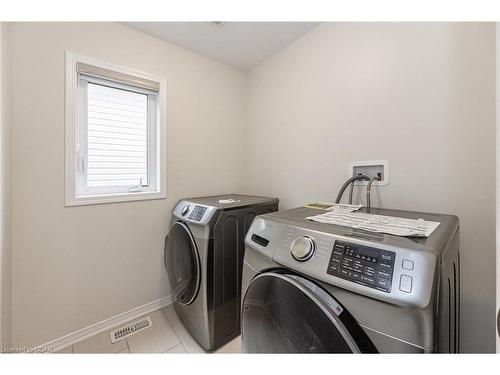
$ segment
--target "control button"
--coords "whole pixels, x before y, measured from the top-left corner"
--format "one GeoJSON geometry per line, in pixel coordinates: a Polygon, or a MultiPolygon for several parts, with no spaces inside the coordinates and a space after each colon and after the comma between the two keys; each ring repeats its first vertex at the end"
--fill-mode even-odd
{"type": "Polygon", "coordinates": [[[387,270],[388,271],[392,269],[392,267],[390,263],[382,262],[381,261],[379,265],[380,269],[381,269],[387,270]]]}
{"type": "Polygon", "coordinates": [[[383,270],[379,270],[378,272],[378,276],[381,277],[390,278],[391,276],[391,274],[387,272],[386,272],[383,270]]]}
{"type": "Polygon", "coordinates": [[[353,268],[354,268],[355,271],[359,272],[363,272],[363,267],[364,266],[360,265],[355,264],[353,268]]]}
{"type": "Polygon", "coordinates": [[[341,275],[346,276],[347,276],[347,277],[351,275],[352,274],[348,271],[344,269],[340,269],[340,271],[341,275]]]}
{"type": "Polygon", "coordinates": [[[314,253],[316,246],[315,241],[310,237],[306,236],[302,236],[295,239],[291,244],[290,251],[292,255],[296,260],[301,261],[305,261],[311,258],[314,253]]]}
{"type": "Polygon", "coordinates": [[[392,261],[392,256],[393,255],[384,253],[382,254],[381,255],[381,259],[387,261],[392,261]]]}
{"type": "Polygon", "coordinates": [[[331,272],[335,273],[338,272],[339,268],[338,266],[334,265],[330,265],[329,269],[329,273],[331,272]]]}
{"type": "Polygon", "coordinates": [[[400,291],[406,292],[407,293],[411,293],[412,289],[412,277],[410,276],[402,274],[400,278],[400,283],[399,287],[400,291]]]}
{"type": "Polygon", "coordinates": [[[360,280],[361,275],[360,274],[356,272],[352,272],[351,275],[352,278],[356,280],[360,280]]]}
{"type": "Polygon", "coordinates": [[[354,268],[350,266],[342,264],[341,267],[341,268],[349,270],[354,270],[354,268]]]}
{"type": "Polygon", "coordinates": [[[406,259],[402,261],[402,265],[403,269],[412,270],[413,270],[414,266],[414,262],[406,259]]]}
{"type": "Polygon", "coordinates": [[[382,277],[379,277],[377,280],[377,286],[382,288],[387,289],[391,287],[391,283],[390,279],[382,277]]]}
{"type": "Polygon", "coordinates": [[[184,216],[188,213],[190,206],[191,205],[187,204],[183,206],[181,211],[181,215],[184,216]]]}
{"type": "Polygon", "coordinates": [[[375,283],[375,279],[372,277],[367,276],[363,275],[361,277],[361,281],[371,284],[374,284],[375,283]]]}

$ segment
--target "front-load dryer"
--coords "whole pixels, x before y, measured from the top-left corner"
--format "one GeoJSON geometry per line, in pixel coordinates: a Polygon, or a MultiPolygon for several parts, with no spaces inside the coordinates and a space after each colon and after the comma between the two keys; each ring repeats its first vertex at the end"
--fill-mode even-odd
{"type": "Polygon", "coordinates": [[[176,313],[193,338],[207,351],[215,350],[240,334],[241,277],[242,273],[245,235],[256,215],[272,212],[278,210],[278,199],[234,194],[226,195],[184,199],[178,202],[173,211],[170,230],[165,240],[164,253],[164,262],[175,301],[174,305],[176,313]]]}
{"type": "Polygon", "coordinates": [[[314,222],[304,219],[322,212],[312,208],[299,208],[258,216],[247,233],[243,275],[242,328],[242,348],[244,352],[257,353],[427,353],[432,352],[457,353],[460,349],[460,294],[459,227],[458,218],[454,216],[394,210],[372,209],[375,214],[433,221],[441,223],[428,238],[407,238],[375,233],[328,224],[314,222]]]}

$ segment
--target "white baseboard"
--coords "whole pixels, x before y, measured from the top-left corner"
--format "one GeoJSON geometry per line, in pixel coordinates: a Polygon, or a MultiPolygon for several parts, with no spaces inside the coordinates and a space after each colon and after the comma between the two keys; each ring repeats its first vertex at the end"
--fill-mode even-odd
{"type": "Polygon", "coordinates": [[[37,347],[46,347],[51,346],[54,352],[71,345],[97,334],[111,329],[112,328],[130,321],[144,315],[167,306],[173,303],[173,296],[167,296],[116,315],[97,323],[91,325],[50,341],[37,347]]]}

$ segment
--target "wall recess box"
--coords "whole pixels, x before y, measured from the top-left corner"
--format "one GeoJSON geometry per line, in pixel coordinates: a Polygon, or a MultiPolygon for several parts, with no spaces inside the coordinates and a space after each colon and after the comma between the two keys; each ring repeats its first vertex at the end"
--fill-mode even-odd
{"type": "MultiPolygon", "coordinates": [[[[382,179],[379,181],[374,181],[372,185],[376,185],[383,186],[388,185],[390,176],[389,169],[389,162],[386,160],[372,160],[370,161],[354,161],[349,163],[348,168],[348,178],[352,177],[359,174],[363,174],[369,177],[379,176],[382,179]]],[[[369,181],[356,181],[355,184],[358,185],[367,185],[369,181]]]]}

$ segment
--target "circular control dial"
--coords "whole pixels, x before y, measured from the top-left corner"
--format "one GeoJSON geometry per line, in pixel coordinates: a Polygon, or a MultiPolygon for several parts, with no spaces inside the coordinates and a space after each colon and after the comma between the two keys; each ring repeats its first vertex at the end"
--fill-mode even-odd
{"type": "Polygon", "coordinates": [[[187,204],[183,206],[181,211],[181,215],[184,216],[186,215],[189,210],[190,206],[191,205],[187,204]]]}
{"type": "Polygon", "coordinates": [[[305,261],[309,259],[313,256],[316,246],[314,239],[308,236],[302,236],[295,239],[292,243],[290,247],[290,251],[293,257],[298,261],[305,261]]]}

